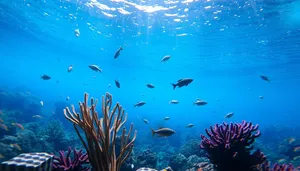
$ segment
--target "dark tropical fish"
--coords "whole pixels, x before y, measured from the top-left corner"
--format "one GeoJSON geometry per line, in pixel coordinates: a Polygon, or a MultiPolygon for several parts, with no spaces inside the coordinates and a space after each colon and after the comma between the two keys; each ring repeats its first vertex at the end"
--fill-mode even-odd
{"type": "Polygon", "coordinates": [[[176,84],[171,84],[173,85],[173,89],[177,88],[176,87],[177,85],[180,89],[180,87],[187,86],[192,82],[193,82],[193,79],[191,78],[185,78],[178,80],[176,84]]]}
{"type": "Polygon", "coordinates": [[[262,80],[269,82],[270,82],[269,78],[266,76],[262,75],[260,76],[262,80]]]}
{"type": "Polygon", "coordinates": [[[151,88],[155,88],[156,87],[152,84],[146,84],[147,87],[153,89],[151,88]]]}
{"type": "Polygon", "coordinates": [[[146,102],[142,101],[138,102],[133,106],[136,107],[140,107],[146,104],[146,102]]]}
{"type": "Polygon", "coordinates": [[[161,60],[161,62],[165,62],[169,60],[171,57],[171,55],[168,55],[164,56],[161,60]]]}
{"type": "Polygon", "coordinates": [[[172,135],[176,132],[175,131],[169,128],[161,128],[157,130],[153,130],[152,128],[152,136],[156,135],[155,134],[159,136],[160,137],[167,137],[172,135]]]}
{"type": "Polygon", "coordinates": [[[46,80],[50,80],[51,78],[51,77],[45,74],[41,76],[41,79],[46,80]]]}
{"type": "Polygon", "coordinates": [[[120,88],[120,84],[118,80],[115,80],[115,84],[117,88],[120,88]]]}
{"type": "Polygon", "coordinates": [[[102,69],[98,68],[100,67],[96,65],[89,65],[90,66],[88,67],[94,71],[98,72],[102,72],[102,69]]]}
{"type": "Polygon", "coordinates": [[[264,99],[264,96],[259,96],[260,99],[264,99]]]}
{"type": "Polygon", "coordinates": [[[121,49],[122,50],[124,49],[121,47],[115,52],[114,57],[114,59],[117,59],[119,57],[121,49]]]}
{"type": "Polygon", "coordinates": [[[234,114],[235,113],[231,112],[227,114],[223,117],[226,118],[231,118],[234,114]]]}

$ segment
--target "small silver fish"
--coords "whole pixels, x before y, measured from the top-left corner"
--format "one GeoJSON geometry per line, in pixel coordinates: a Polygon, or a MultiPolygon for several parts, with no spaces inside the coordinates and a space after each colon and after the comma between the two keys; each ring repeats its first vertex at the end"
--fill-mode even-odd
{"type": "Polygon", "coordinates": [[[142,120],[145,122],[143,123],[149,124],[149,121],[146,119],[142,120]]]}
{"type": "Polygon", "coordinates": [[[44,102],[42,101],[40,101],[40,105],[43,107],[44,106],[44,102]]]}
{"type": "Polygon", "coordinates": [[[75,36],[78,37],[80,36],[80,32],[79,29],[75,29],[74,32],[75,36]]]}
{"type": "Polygon", "coordinates": [[[101,70],[100,67],[96,65],[89,65],[89,68],[93,70],[94,71],[98,72],[102,72],[102,68],[101,70]]]}
{"type": "Polygon", "coordinates": [[[68,73],[69,73],[73,70],[73,66],[71,64],[68,69],[68,73]]]}
{"type": "Polygon", "coordinates": [[[42,116],[38,115],[34,115],[31,117],[36,118],[42,119],[42,116]]]}
{"type": "Polygon", "coordinates": [[[168,103],[171,104],[178,104],[180,102],[177,100],[172,100],[168,103]]]}
{"type": "Polygon", "coordinates": [[[164,56],[161,60],[161,62],[165,62],[169,60],[171,57],[171,55],[168,55],[164,56]]]}
{"type": "Polygon", "coordinates": [[[146,104],[146,102],[142,101],[138,102],[133,106],[136,107],[140,107],[146,104]]]}
{"type": "Polygon", "coordinates": [[[234,114],[234,112],[231,112],[227,114],[223,117],[226,118],[231,118],[234,114]]]}
{"type": "Polygon", "coordinates": [[[193,124],[189,124],[186,126],[186,128],[190,128],[194,126],[193,124]]]}
{"type": "Polygon", "coordinates": [[[165,117],[164,120],[170,120],[172,118],[168,117],[165,117]]]}
{"type": "Polygon", "coordinates": [[[203,106],[207,104],[207,102],[199,99],[196,99],[196,101],[192,103],[195,105],[199,106],[203,106]]]}

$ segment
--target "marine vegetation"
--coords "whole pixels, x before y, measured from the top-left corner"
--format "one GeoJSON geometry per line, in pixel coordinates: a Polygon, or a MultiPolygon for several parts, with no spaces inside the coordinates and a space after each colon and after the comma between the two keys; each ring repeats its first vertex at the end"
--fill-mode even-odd
{"type": "Polygon", "coordinates": [[[89,164],[88,156],[87,153],[83,153],[81,148],[81,150],[79,150],[73,149],[73,158],[70,157],[72,149],[73,148],[69,147],[67,152],[66,155],[64,151],[60,151],[59,154],[59,156],[55,156],[53,157],[52,170],[55,171],[67,170],[80,171],[89,171],[90,169],[89,167],[85,167],[82,165],[87,164],[89,164]]]}
{"type": "Polygon", "coordinates": [[[112,109],[112,94],[106,93],[105,97],[102,95],[102,118],[98,118],[98,113],[96,107],[98,101],[91,98],[91,103],[89,107],[88,102],[88,95],[89,94],[85,93],[84,98],[84,102],[79,103],[81,113],[79,114],[76,112],[74,107],[72,104],[72,112],[67,106],[64,110],[64,114],[67,119],[73,123],[76,132],[78,136],[86,150],[89,158],[90,163],[92,166],[93,170],[102,171],[120,171],[121,166],[130,155],[132,151],[136,137],[137,131],[134,131],[134,134],[132,138],[130,138],[133,129],[133,125],[132,123],[126,136],[126,128],[122,128],[121,139],[121,145],[120,152],[116,153],[116,142],[117,134],[125,123],[127,119],[127,115],[121,105],[118,102],[112,109]],[[85,135],[85,140],[80,133],[78,127],[83,131],[85,135]]]}
{"type": "Polygon", "coordinates": [[[265,162],[266,158],[260,150],[256,150],[252,155],[251,152],[254,148],[252,145],[256,138],[260,136],[260,131],[258,131],[258,125],[253,126],[251,122],[244,121],[241,123],[230,124],[224,123],[221,125],[216,124],[213,128],[211,125],[210,129],[206,129],[207,137],[201,135],[202,140],[200,146],[203,149],[207,152],[207,156],[212,164],[220,171],[253,171],[256,166],[261,164],[265,162]],[[254,134],[255,130],[257,132],[254,134]]]}

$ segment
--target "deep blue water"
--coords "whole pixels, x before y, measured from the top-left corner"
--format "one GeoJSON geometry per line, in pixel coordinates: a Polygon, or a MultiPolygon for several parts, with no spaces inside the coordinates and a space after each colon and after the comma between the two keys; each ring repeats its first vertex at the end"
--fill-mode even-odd
{"type": "Polygon", "coordinates": [[[265,126],[272,125],[297,126],[300,120],[299,113],[300,53],[299,49],[300,37],[300,1],[295,0],[235,1],[216,0],[204,1],[128,1],[124,0],[86,1],[57,1],[18,0],[12,1],[0,0],[0,86],[11,88],[23,87],[33,95],[44,101],[43,115],[51,115],[54,102],[70,97],[69,104],[76,104],[83,99],[83,93],[87,92],[92,96],[100,99],[105,92],[110,92],[114,97],[114,101],[122,104],[129,115],[129,120],[135,123],[136,129],[150,131],[149,127],[160,127],[163,117],[168,116],[172,118],[165,126],[176,128],[180,131],[186,131],[185,126],[189,123],[195,124],[194,133],[199,135],[204,127],[224,121],[231,122],[246,120],[265,126]],[[186,77],[195,79],[189,86],[173,90],[171,83],[186,77]],[[96,73],[87,66],[92,64],[97,64],[104,72],[96,73]],[[197,97],[208,102],[205,106],[192,105],[197,97]],[[113,58],[114,53],[121,45],[124,49],[118,59],[113,58]],[[137,108],[132,105],[141,100],[148,102],[145,106],[137,108]],[[171,59],[165,63],[159,62],[164,55],[172,55],[171,59]],[[44,74],[51,76],[52,80],[44,81],[39,77],[44,74]],[[269,83],[260,79],[260,75],[266,75],[271,79],[269,83]],[[228,120],[223,117],[229,112],[235,112],[234,116],[228,120]],[[176,106],[168,103],[173,99],[181,101],[176,106]],[[155,84],[155,89],[146,88],[145,83],[155,84]],[[122,88],[117,88],[114,83],[116,79],[120,81],[122,88]],[[74,33],[74,29],[79,29],[81,34],[77,38],[74,33]],[[66,72],[70,64],[75,68],[71,73],[66,72]],[[141,119],[148,119],[151,125],[145,125],[141,119]],[[264,96],[263,100],[258,96],[264,96]]]}

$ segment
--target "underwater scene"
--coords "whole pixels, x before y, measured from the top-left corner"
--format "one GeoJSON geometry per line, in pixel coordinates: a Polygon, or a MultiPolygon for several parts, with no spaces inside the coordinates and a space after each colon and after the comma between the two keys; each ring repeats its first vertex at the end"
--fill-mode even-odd
{"type": "Polygon", "coordinates": [[[300,0],[0,0],[0,7],[0,170],[89,171],[293,171],[300,170],[300,29],[300,0]]]}

